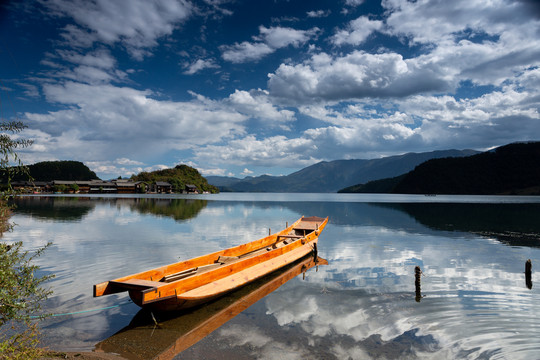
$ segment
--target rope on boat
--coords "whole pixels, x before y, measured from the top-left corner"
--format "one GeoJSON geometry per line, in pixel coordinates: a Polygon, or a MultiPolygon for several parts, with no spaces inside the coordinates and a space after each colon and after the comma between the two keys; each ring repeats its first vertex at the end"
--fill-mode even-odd
{"type": "Polygon", "coordinates": [[[72,312],[67,313],[47,314],[40,316],[30,316],[31,319],[36,319],[44,317],[50,317],[48,316],[54,317],[65,316],[74,315],[92,312],[108,310],[132,303],[132,301],[126,301],[126,302],[110,306],[99,308],[90,309],[72,312]]]}

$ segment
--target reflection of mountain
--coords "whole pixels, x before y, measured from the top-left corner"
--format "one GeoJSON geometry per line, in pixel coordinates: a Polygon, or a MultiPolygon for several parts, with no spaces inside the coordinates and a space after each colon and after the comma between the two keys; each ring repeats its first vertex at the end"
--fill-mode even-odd
{"type": "Polygon", "coordinates": [[[148,198],[141,198],[131,204],[131,208],[143,214],[150,214],[171,217],[176,220],[184,220],[195,217],[207,204],[207,200],[187,199],[170,199],[148,198]]]}
{"type": "Polygon", "coordinates": [[[16,213],[28,215],[41,219],[47,219],[71,222],[80,220],[99,204],[108,204],[112,206],[128,206],[133,210],[143,214],[150,214],[170,217],[176,220],[184,220],[195,217],[207,204],[207,200],[187,199],[136,198],[105,198],[71,197],[22,196],[15,198],[16,213]]]}
{"type": "Polygon", "coordinates": [[[17,197],[14,201],[16,207],[14,212],[34,217],[43,220],[56,220],[72,222],[73,221],[79,221],[91,211],[95,206],[95,202],[91,202],[85,199],[70,197],[17,197]]]}
{"type": "Polygon", "coordinates": [[[319,216],[329,216],[329,221],[331,224],[345,226],[379,226],[394,229],[417,231],[426,231],[425,227],[419,224],[408,214],[399,208],[382,207],[374,203],[356,203],[352,202],[348,203],[332,202],[290,202],[290,203],[279,204],[301,214],[313,214],[319,216]]]}
{"type": "Polygon", "coordinates": [[[539,247],[540,233],[540,204],[472,204],[456,203],[450,204],[446,203],[407,203],[403,204],[380,204],[376,206],[400,210],[408,214],[421,224],[436,230],[469,232],[489,236],[493,236],[502,242],[515,246],[528,246],[539,247]]]}
{"type": "Polygon", "coordinates": [[[130,325],[114,335],[96,345],[96,351],[101,351],[119,353],[123,356],[130,359],[171,359],[178,354],[193,345],[262,298],[269,294],[291,279],[315,266],[329,264],[325,259],[316,259],[309,255],[294,263],[246,286],[224,297],[206,305],[180,315],[172,315],[155,325],[150,314],[142,310],[135,316],[130,325]]]}
{"type": "Polygon", "coordinates": [[[377,226],[402,231],[424,233],[435,231],[444,231],[467,232],[494,237],[500,241],[510,245],[540,247],[540,208],[540,204],[534,203],[527,204],[493,203],[346,203],[314,202],[290,202],[282,205],[301,214],[319,214],[330,217],[329,224],[344,226],[377,226]]]}

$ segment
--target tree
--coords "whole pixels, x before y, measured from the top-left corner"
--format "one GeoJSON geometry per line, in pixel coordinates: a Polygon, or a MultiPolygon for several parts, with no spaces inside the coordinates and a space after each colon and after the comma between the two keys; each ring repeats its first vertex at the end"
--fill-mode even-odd
{"type": "Polygon", "coordinates": [[[28,170],[23,164],[16,151],[16,150],[30,146],[34,142],[31,140],[18,138],[17,134],[27,127],[21,122],[4,122],[0,123],[0,169],[7,181],[8,187],[8,195],[13,192],[11,185],[12,179],[19,174],[28,174],[28,170]]]}
{"type": "MultiPolygon", "coordinates": [[[[34,316],[40,309],[40,304],[51,292],[41,287],[42,283],[50,279],[52,275],[36,277],[35,273],[40,268],[32,263],[50,244],[44,246],[32,254],[28,251],[24,251],[22,242],[10,244],[1,241],[0,246],[0,359],[30,359],[37,358],[41,352],[38,346],[38,339],[39,333],[34,316]]],[[[31,145],[33,141],[19,138],[18,135],[26,126],[20,122],[2,122],[0,126],[0,169],[7,179],[7,190],[0,195],[0,238],[5,231],[12,231],[13,225],[8,221],[12,210],[8,203],[8,198],[16,194],[11,185],[11,179],[18,174],[28,174],[28,170],[24,166],[16,151],[31,145]]]]}
{"type": "Polygon", "coordinates": [[[41,248],[33,254],[22,250],[23,242],[19,242],[9,245],[0,243],[0,359],[30,359],[38,356],[41,351],[37,348],[39,332],[35,320],[46,316],[35,316],[40,309],[41,302],[47,298],[51,291],[39,286],[44,282],[50,279],[52,275],[37,277],[33,276],[39,267],[32,264],[33,260],[41,254],[49,244],[41,248]]]}
{"type": "Polygon", "coordinates": [[[63,193],[67,190],[67,186],[63,184],[56,184],[58,185],[54,185],[54,191],[58,193],[63,193]]]}

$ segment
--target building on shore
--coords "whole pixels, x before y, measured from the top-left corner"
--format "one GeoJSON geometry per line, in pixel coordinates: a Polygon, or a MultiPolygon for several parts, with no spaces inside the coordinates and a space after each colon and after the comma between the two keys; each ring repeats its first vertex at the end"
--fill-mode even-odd
{"type": "MultiPolygon", "coordinates": [[[[109,181],[97,180],[84,181],[72,180],[54,180],[49,182],[39,181],[16,181],[11,184],[14,190],[24,193],[32,193],[36,194],[45,193],[79,193],[88,194],[97,193],[102,194],[113,193],[124,194],[151,193],[168,194],[173,193],[173,187],[169,182],[159,181],[149,183],[140,181],[134,182],[130,180],[119,179],[109,181]]],[[[199,191],[195,185],[187,184],[181,193],[199,194],[199,191]]]]}

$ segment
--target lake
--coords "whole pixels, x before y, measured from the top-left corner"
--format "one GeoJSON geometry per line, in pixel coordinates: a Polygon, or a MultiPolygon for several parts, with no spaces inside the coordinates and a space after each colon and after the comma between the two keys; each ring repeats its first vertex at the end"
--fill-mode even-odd
{"type": "Polygon", "coordinates": [[[55,292],[44,305],[44,311],[55,315],[42,322],[43,342],[52,349],[68,351],[109,351],[126,354],[132,352],[132,358],[221,359],[394,359],[538,359],[540,352],[540,279],[535,271],[540,265],[540,197],[488,196],[435,196],[344,194],[278,194],[225,193],[216,195],[120,196],[19,196],[12,220],[17,225],[14,231],[4,235],[3,241],[23,240],[26,248],[33,249],[50,242],[54,243],[37,262],[43,272],[57,275],[48,285],[55,292]],[[159,316],[154,320],[130,301],[126,293],[97,298],[92,297],[93,284],[241,244],[282,229],[303,215],[329,217],[329,222],[319,239],[318,253],[328,264],[298,264],[204,307],[171,317],[159,316]],[[532,277],[526,280],[525,263],[529,258],[532,263],[532,277]],[[416,284],[415,269],[421,268],[420,284],[416,284]]]}

